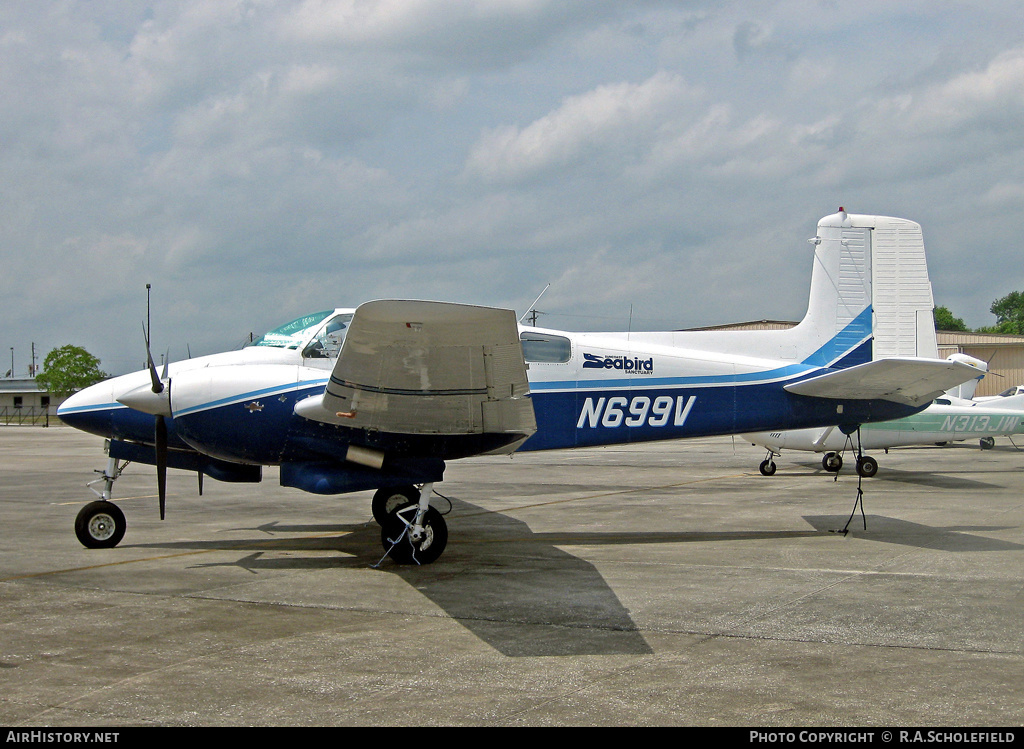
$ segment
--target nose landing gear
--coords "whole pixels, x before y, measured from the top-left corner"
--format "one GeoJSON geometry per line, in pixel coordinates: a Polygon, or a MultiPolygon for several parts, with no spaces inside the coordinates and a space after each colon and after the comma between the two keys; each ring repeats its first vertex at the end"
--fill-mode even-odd
{"type": "Polygon", "coordinates": [[[116,459],[110,457],[107,467],[102,471],[97,470],[101,477],[87,484],[90,489],[99,499],[82,507],[75,520],[75,533],[80,542],[87,548],[113,548],[123,539],[126,528],[126,519],[119,507],[111,501],[111,492],[114,481],[118,478],[127,464],[123,465],[116,459]],[[96,490],[95,484],[102,484],[102,489],[96,490]]]}

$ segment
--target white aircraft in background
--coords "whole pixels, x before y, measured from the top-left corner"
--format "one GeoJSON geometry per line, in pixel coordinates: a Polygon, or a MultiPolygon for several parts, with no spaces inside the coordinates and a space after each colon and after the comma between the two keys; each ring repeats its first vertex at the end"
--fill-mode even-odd
{"type": "Polygon", "coordinates": [[[998,399],[1021,395],[1024,394],[1024,385],[1015,385],[995,395],[989,396],[976,397],[972,399],[979,403],[997,401],[998,399]]]}
{"type": "Polygon", "coordinates": [[[821,429],[793,430],[742,435],[754,444],[766,447],[770,453],[759,466],[762,475],[773,475],[777,469],[774,459],[785,449],[823,453],[822,467],[829,472],[838,472],[843,466],[843,454],[848,448],[856,454],[856,471],[860,476],[869,477],[877,473],[877,460],[862,451],[904,446],[941,444],[979,438],[981,449],[989,449],[995,445],[995,437],[1024,434],[1024,394],[981,403],[949,396],[938,398],[922,412],[893,421],[861,424],[858,436],[833,427],[821,429]]]}
{"type": "Polygon", "coordinates": [[[790,330],[577,333],[519,326],[513,311],[430,301],[381,300],[306,316],[279,328],[244,350],[172,363],[158,373],[150,358],[149,369],[107,380],[71,396],[57,411],[67,424],[107,438],[109,459],[92,501],[77,515],[75,532],[86,547],[114,547],[125,534],[125,517],[111,500],[111,489],[126,460],[156,464],[160,512],[164,517],[166,468],[189,469],[203,475],[226,481],[260,481],[264,464],[280,467],[280,484],[323,495],[375,490],[371,505],[386,553],[399,563],[429,563],[440,557],[449,535],[442,513],[430,503],[434,484],[442,480],[446,461],[479,454],[581,447],[756,431],[856,425],[911,415],[949,388],[974,376],[975,370],[959,362],[898,356],[872,357],[875,321],[892,313],[889,294],[903,295],[904,280],[885,271],[908,247],[923,253],[920,225],[900,219],[847,214],[842,209],[817,224],[808,310],[802,322],[790,330]]]}

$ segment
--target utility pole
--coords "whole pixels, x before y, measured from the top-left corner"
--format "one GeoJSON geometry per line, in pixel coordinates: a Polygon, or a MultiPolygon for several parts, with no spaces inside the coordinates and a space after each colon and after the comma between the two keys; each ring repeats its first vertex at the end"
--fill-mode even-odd
{"type": "Polygon", "coordinates": [[[528,315],[531,321],[531,326],[536,327],[537,318],[538,314],[543,314],[536,309],[536,304],[552,284],[548,283],[534,301],[529,310],[520,320],[521,323],[528,315]]]}

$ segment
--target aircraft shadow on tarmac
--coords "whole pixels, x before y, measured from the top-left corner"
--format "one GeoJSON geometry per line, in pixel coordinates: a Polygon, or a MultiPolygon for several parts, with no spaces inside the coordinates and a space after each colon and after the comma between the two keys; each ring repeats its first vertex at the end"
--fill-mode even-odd
{"type": "Polygon", "coordinates": [[[851,519],[849,515],[839,515],[803,516],[805,521],[820,532],[837,532],[849,522],[850,532],[859,537],[881,542],[951,552],[988,552],[1024,549],[1020,544],[972,534],[996,532],[1013,528],[1017,526],[964,526],[934,527],[890,517],[870,514],[863,518],[858,512],[851,519]]]}
{"type": "MultiPolygon", "coordinates": [[[[804,516],[811,529],[784,531],[770,530],[686,532],[655,531],[535,533],[522,521],[454,499],[449,546],[442,561],[423,567],[398,565],[383,557],[379,527],[373,522],[350,525],[326,524],[301,525],[273,522],[255,528],[261,535],[247,540],[182,542],[131,546],[166,549],[233,550],[249,552],[236,561],[193,565],[197,568],[235,566],[255,574],[276,569],[327,569],[375,567],[383,573],[398,575],[480,639],[503,654],[514,657],[653,653],[628,611],[594,565],[560,548],[566,546],[632,545],[799,538],[813,537],[842,528],[849,516],[804,516]],[[343,552],[342,557],[315,553],[325,551],[343,552]]],[[[955,551],[992,551],[1023,548],[1019,545],[975,536],[969,533],[999,530],[993,527],[935,528],[881,516],[867,515],[867,531],[861,530],[859,514],[849,525],[856,535],[883,542],[955,551]]]]}
{"type": "Polygon", "coordinates": [[[193,564],[192,568],[235,566],[255,574],[276,569],[327,569],[376,567],[382,573],[398,575],[472,633],[508,657],[623,654],[640,655],[653,653],[626,608],[593,565],[544,541],[537,542],[526,523],[454,499],[448,548],[442,561],[422,567],[398,565],[384,557],[379,526],[372,522],[351,525],[268,523],[255,529],[262,535],[243,540],[132,544],[121,544],[121,548],[144,548],[247,551],[237,561],[193,564]],[[323,555],[323,551],[343,552],[344,556],[323,555]],[[463,523],[463,515],[474,516],[463,523]]]}
{"type": "MultiPolygon", "coordinates": [[[[865,480],[863,485],[866,493],[873,483],[894,482],[938,489],[969,491],[978,491],[999,488],[998,484],[992,482],[963,477],[964,471],[958,467],[956,476],[941,473],[939,469],[931,470],[908,470],[896,468],[882,464],[875,476],[865,480]]],[[[836,474],[828,472],[821,468],[820,462],[814,463],[796,460],[793,464],[794,469],[805,468],[811,473],[836,481],[836,474]]],[[[844,467],[838,475],[838,481],[855,482],[859,479],[853,469],[844,467]]],[[[992,475],[994,471],[987,466],[977,471],[981,475],[992,475]]]]}

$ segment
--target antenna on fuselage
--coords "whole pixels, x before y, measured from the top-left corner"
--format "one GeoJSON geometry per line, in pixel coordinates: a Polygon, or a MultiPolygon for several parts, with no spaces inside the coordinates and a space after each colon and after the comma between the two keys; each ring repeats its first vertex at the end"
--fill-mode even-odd
{"type": "Polygon", "coordinates": [[[536,327],[537,316],[542,313],[535,309],[537,303],[551,285],[549,282],[530,306],[529,310],[518,320],[521,324],[528,315],[530,318],[530,322],[531,326],[536,327]]]}

